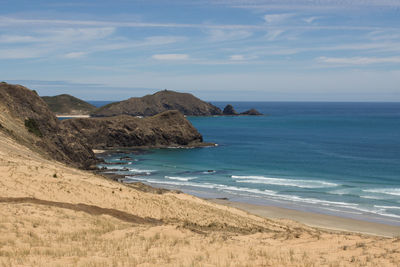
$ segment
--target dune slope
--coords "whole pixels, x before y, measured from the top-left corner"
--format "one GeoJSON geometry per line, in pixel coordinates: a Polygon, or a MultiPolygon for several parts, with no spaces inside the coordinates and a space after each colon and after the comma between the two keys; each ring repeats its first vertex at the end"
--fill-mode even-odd
{"type": "Polygon", "coordinates": [[[400,257],[400,240],[346,233],[333,233],[309,227],[288,220],[270,220],[261,218],[236,209],[208,202],[188,195],[169,192],[162,194],[146,193],[86,171],[79,170],[44,158],[0,132],[0,265],[5,266],[26,265],[37,266],[250,266],[398,266],[400,257]]]}

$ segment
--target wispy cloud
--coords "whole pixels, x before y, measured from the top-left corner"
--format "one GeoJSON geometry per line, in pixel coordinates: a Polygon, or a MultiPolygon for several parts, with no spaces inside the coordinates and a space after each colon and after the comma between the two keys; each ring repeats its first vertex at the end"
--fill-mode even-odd
{"type": "Polygon", "coordinates": [[[366,65],[373,64],[392,63],[400,63],[400,57],[350,57],[346,58],[326,57],[318,57],[317,60],[319,62],[331,64],[346,65],[366,65]]]}
{"type": "Polygon", "coordinates": [[[228,58],[230,58],[230,60],[237,61],[245,60],[245,56],[243,55],[232,55],[228,58]]]}
{"type": "Polygon", "coordinates": [[[266,36],[267,40],[272,41],[274,40],[283,33],[284,33],[284,30],[272,30],[268,31],[268,32],[266,36]]]}
{"type": "MultiPolygon", "coordinates": [[[[233,30],[265,30],[267,25],[261,24],[210,24],[204,23],[196,24],[174,23],[133,22],[108,21],[94,20],[63,20],[41,19],[18,19],[10,17],[0,17],[0,27],[6,28],[23,26],[27,28],[42,27],[70,26],[79,27],[121,28],[190,28],[204,30],[210,29],[233,30]]],[[[351,30],[370,31],[387,30],[389,29],[398,30],[398,27],[392,27],[364,26],[334,25],[307,25],[303,26],[299,25],[287,25],[286,29],[309,30],[351,30]]],[[[272,23],[268,25],[268,29],[281,29],[283,25],[275,25],[272,23]]],[[[270,17],[269,20],[279,22],[278,18],[270,17]]],[[[273,16],[288,15],[290,14],[274,14],[265,16],[273,16]]]]}
{"type": "Polygon", "coordinates": [[[185,60],[189,59],[189,55],[185,54],[156,54],[152,56],[153,59],[160,60],[185,60]]]}
{"type": "Polygon", "coordinates": [[[365,8],[372,7],[393,8],[397,8],[400,6],[400,2],[396,0],[363,0],[359,1],[349,0],[279,0],[281,1],[272,0],[210,0],[207,1],[216,4],[220,4],[238,8],[254,9],[259,10],[263,9],[266,10],[313,10],[343,10],[365,8]]]}
{"type": "Polygon", "coordinates": [[[64,55],[65,58],[73,59],[77,58],[81,58],[87,55],[87,53],[85,52],[71,52],[64,55]]]}
{"type": "Polygon", "coordinates": [[[284,22],[290,18],[294,16],[294,14],[290,14],[286,13],[287,14],[268,14],[264,15],[264,20],[269,24],[276,24],[284,22]]]}
{"type": "Polygon", "coordinates": [[[209,36],[209,40],[213,42],[220,42],[234,40],[245,39],[253,35],[254,34],[250,31],[246,30],[229,30],[215,29],[211,29],[206,32],[209,36]]]}
{"type": "Polygon", "coordinates": [[[320,17],[314,16],[312,17],[303,18],[303,22],[304,21],[309,24],[313,23],[315,20],[320,19],[320,17]]]}

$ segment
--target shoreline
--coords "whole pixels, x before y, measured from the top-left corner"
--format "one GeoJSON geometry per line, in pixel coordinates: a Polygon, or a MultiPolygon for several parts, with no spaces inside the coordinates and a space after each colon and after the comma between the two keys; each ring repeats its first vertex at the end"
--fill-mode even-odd
{"type": "Polygon", "coordinates": [[[238,202],[222,199],[209,198],[208,201],[230,207],[233,207],[264,218],[271,219],[280,219],[296,221],[311,227],[324,229],[332,231],[347,232],[371,235],[392,238],[400,235],[400,226],[391,225],[348,218],[343,217],[312,212],[302,211],[286,208],[279,207],[238,202]]]}
{"type": "Polygon", "coordinates": [[[378,222],[374,222],[358,219],[307,211],[268,205],[253,204],[246,202],[233,201],[221,196],[221,198],[215,197],[203,197],[186,191],[179,188],[174,188],[159,186],[149,183],[144,183],[139,181],[130,183],[126,183],[120,180],[125,175],[120,175],[113,173],[98,172],[103,176],[127,185],[139,185],[132,187],[136,188],[145,186],[157,190],[177,191],[217,204],[238,209],[254,215],[268,219],[289,220],[293,221],[315,228],[336,232],[345,232],[370,235],[391,238],[400,236],[400,226],[392,225],[378,222]]]}

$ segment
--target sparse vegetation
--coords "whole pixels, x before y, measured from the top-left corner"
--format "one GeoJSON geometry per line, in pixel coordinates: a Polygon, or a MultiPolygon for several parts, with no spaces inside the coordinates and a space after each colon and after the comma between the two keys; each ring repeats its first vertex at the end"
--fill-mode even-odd
{"type": "Polygon", "coordinates": [[[30,118],[25,120],[25,126],[28,130],[30,132],[39,137],[43,137],[43,135],[39,128],[38,124],[37,123],[35,119],[30,118]]]}
{"type": "Polygon", "coordinates": [[[54,175],[53,173],[53,178],[58,178],[56,172],[54,175]]]}
{"type": "Polygon", "coordinates": [[[72,96],[71,95],[63,94],[64,95],[52,96],[54,97],[45,96],[41,98],[46,102],[52,112],[59,114],[88,114],[96,110],[96,107],[82,100],[72,96]]]}

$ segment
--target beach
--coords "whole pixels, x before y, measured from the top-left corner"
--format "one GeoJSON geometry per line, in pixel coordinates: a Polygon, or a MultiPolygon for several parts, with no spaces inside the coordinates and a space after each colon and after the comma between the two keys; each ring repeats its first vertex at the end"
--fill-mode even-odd
{"type": "Polygon", "coordinates": [[[400,235],[400,226],[395,226],[386,224],[370,222],[342,217],[296,210],[278,207],[252,204],[219,199],[210,199],[212,202],[240,209],[262,217],[274,219],[286,219],[296,221],[312,227],[320,228],[337,231],[344,231],[357,233],[387,237],[396,237],[400,235]]]}

